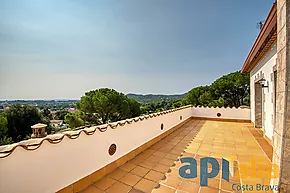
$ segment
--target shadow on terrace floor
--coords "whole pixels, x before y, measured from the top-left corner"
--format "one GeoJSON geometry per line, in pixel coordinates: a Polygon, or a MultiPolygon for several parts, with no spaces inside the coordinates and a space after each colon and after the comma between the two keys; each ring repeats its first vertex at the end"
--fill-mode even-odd
{"type": "MultiPolygon", "coordinates": [[[[96,193],[100,192],[117,193],[126,193],[124,192],[135,193],[149,192],[158,193],[169,193],[173,192],[184,193],[212,193],[243,192],[233,190],[233,183],[236,190],[240,184],[246,184],[255,186],[251,193],[256,192],[270,192],[268,191],[256,191],[256,184],[270,185],[269,177],[264,176],[269,173],[271,167],[269,159],[249,129],[252,124],[246,123],[215,121],[192,119],[169,135],[114,171],[83,191],[81,193],[96,193]],[[208,180],[208,187],[200,187],[199,168],[198,165],[198,174],[197,178],[187,179],[180,177],[178,170],[183,165],[178,158],[185,157],[194,157],[199,165],[199,159],[203,157],[210,157],[216,158],[220,163],[222,158],[234,161],[229,164],[232,166],[235,175],[230,177],[230,182],[221,179],[221,172],[214,178],[208,180]],[[258,159],[259,164],[266,165],[266,168],[261,167],[255,168],[250,177],[250,172],[241,169],[236,163],[249,165],[254,158],[258,159]],[[263,177],[254,177],[254,172],[257,176],[262,173],[263,177]]],[[[266,151],[271,153],[271,149],[266,151]]],[[[259,141],[263,140],[259,137],[259,141]]],[[[209,166],[209,172],[211,171],[209,166]]]]}

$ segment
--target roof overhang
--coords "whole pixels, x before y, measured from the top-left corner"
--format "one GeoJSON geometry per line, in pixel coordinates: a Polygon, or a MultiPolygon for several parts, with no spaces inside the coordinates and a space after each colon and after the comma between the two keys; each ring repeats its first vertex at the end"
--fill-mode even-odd
{"type": "Polygon", "coordinates": [[[256,66],[258,62],[268,50],[275,41],[276,41],[277,37],[277,3],[275,2],[272,7],[258,36],[253,46],[252,47],[250,52],[247,57],[241,70],[241,73],[248,73],[256,66]]]}

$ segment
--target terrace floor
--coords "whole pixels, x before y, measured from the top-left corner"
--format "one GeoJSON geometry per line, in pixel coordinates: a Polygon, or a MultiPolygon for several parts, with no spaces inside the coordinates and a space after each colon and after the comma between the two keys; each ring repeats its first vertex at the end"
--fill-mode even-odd
{"type": "MultiPolygon", "coordinates": [[[[264,139],[253,127],[250,123],[218,121],[192,119],[169,135],[114,171],[83,191],[81,193],[97,193],[101,192],[114,193],[121,193],[125,192],[134,193],[150,192],[157,193],[213,193],[242,192],[233,190],[233,184],[239,185],[242,184],[255,185],[254,189],[250,191],[242,191],[245,192],[271,192],[269,191],[256,190],[256,184],[270,185],[270,177],[254,177],[254,172],[250,173],[252,177],[247,177],[245,170],[239,169],[243,166],[236,164],[250,164],[253,158],[259,158],[258,163],[270,166],[270,160],[272,156],[272,148],[264,139]],[[221,157],[234,162],[230,162],[236,174],[234,177],[230,176],[230,182],[221,179],[221,171],[215,178],[209,179],[208,187],[200,187],[199,168],[197,178],[188,179],[180,177],[178,171],[182,165],[179,159],[182,157],[195,157],[199,166],[199,159],[205,157],[211,157],[215,158],[221,163],[221,157]]],[[[259,167],[252,170],[258,172],[266,172],[271,170],[259,167]]],[[[209,173],[212,168],[209,167],[209,173]]]]}

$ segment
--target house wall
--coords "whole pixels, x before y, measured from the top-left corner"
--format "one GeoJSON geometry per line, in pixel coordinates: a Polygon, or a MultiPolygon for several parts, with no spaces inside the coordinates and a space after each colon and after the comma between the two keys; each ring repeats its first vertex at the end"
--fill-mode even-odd
{"type": "MultiPolygon", "coordinates": [[[[62,188],[74,186],[74,192],[77,189],[79,180],[88,181],[87,184],[91,183],[90,179],[96,179],[94,173],[105,167],[109,167],[112,163],[117,162],[125,155],[143,146],[147,143],[173,130],[176,126],[181,124],[191,117],[217,118],[217,113],[221,113],[220,119],[237,119],[250,120],[250,109],[232,108],[202,108],[189,106],[181,109],[157,115],[154,117],[137,121],[133,121],[130,124],[119,121],[123,125],[119,125],[115,128],[107,127],[105,131],[97,129],[94,133],[89,135],[79,131],[70,132],[71,135],[80,134],[76,139],[70,139],[65,136],[61,141],[57,140],[55,144],[43,139],[37,139],[29,140],[25,143],[32,144],[40,144],[38,148],[29,151],[21,147],[17,146],[11,154],[5,157],[0,157],[0,192],[7,193],[29,192],[30,193],[51,193],[61,190],[62,188]],[[117,144],[116,153],[110,156],[108,151],[111,144],[117,144]],[[165,125],[161,131],[161,123],[165,125]]],[[[81,131],[92,132],[96,127],[92,127],[81,131]]],[[[57,139],[65,134],[58,134],[50,136],[50,139],[55,135],[57,139]]],[[[14,145],[9,145],[5,150],[8,149],[14,145]]]]}
{"type": "Polygon", "coordinates": [[[263,105],[262,120],[263,124],[262,125],[262,129],[264,130],[265,134],[268,138],[272,140],[274,127],[274,86],[273,71],[275,64],[276,66],[277,50],[277,42],[274,42],[270,49],[268,50],[264,56],[259,62],[255,68],[250,72],[250,88],[251,110],[251,120],[254,124],[255,122],[255,82],[263,77],[264,78],[265,78],[267,82],[268,88],[262,88],[262,107],[263,105]]]}
{"type": "Polygon", "coordinates": [[[282,193],[290,193],[290,127],[290,63],[290,0],[277,0],[277,54],[277,84],[278,82],[277,88],[276,95],[277,93],[276,121],[273,141],[274,141],[273,163],[278,165],[280,169],[280,179],[272,179],[272,184],[274,185],[279,184],[280,189],[279,192],[282,193]]]}

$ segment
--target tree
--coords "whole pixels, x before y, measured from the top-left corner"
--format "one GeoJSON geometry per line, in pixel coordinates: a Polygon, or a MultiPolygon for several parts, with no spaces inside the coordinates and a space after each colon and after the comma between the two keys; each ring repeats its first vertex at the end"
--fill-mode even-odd
{"type": "Polygon", "coordinates": [[[0,145],[5,145],[13,143],[13,141],[11,137],[3,136],[5,137],[0,138],[0,145]]]}
{"type": "Polygon", "coordinates": [[[142,107],[141,105],[141,114],[144,115],[148,114],[150,110],[148,106],[147,105],[143,105],[142,107]]]}
{"type": "Polygon", "coordinates": [[[204,106],[208,106],[209,103],[213,101],[213,97],[211,93],[211,91],[205,91],[203,94],[202,93],[198,99],[200,105],[204,106]]]}
{"type": "Polygon", "coordinates": [[[84,121],[81,119],[80,114],[81,113],[69,113],[65,115],[65,122],[69,124],[69,125],[72,129],[78,127],[82,126],[84,125],[84,121]]]}
{"type": "Polygon", "coordinates": [[[220,98],[221,97],[225,99],[225,105],[233,107],[233,106],[238,107],[242,105],[250,105],[248,104],[244,104],[245,100],[243,100],[249,96],[250,88],[250,79],[249,74],[242,74],[238,71],[236,72],[225,75],[213,82],[211,86],[214,94],[216,98],[220,98]]]}
{"type": "Polygon", "coordinates": [[[44,108],[42,111],[43,116],[48,118],[51,119],[52,119],[52,116],[50,110],[48,108],[44,108]]]}
{"type": "Polygon", "coordinates": [[[131,117],[135,117],[140,116],[141,112],[140,103],[139,103],[135,100],[131,98],[132,99],[128,99],[129,101],[130,109],[131,113],[131,117]]]}
{"type": "Polygon", "coordinates": [[[5,112],[7,119],[7,126],[8,130],[7,132],[7,136],[13,138],[11,139],[15,142],[23,140],[26,136],[30,136],[32,132],[31,126],[37,123],[43,122],[42,121],[42,117],[40,111],[35,107],[34,107],[27,105],[13,104],[15,105],[11,105],[9,109],[5,112]]]}
{"type": "Polygon", "coordinates": [[[1,113],[0,116],[0,139],[5,136],[7,135],[8,128],[7,127],[7,119],[4,113],[1,113]]]}
{"type": "Polygon", "coordinates": [[[13,143],[13,142],[12,138],[7,136],[8,129],[7,127],[7,123],[8,125],[7,119],[4,113],[0,113],[0,145],[4,145],[8,144],[13,143]]]}
{"type": "Polygon", "coordinates": [[[263,21],[259,21],[257,24],[257,28],[261,30],[264,24],[264,21],[266,20],[261,20],[263,21]]]}
{"type": "Polygon", "coordinates": [[[186,103],[191,104],[195,106],[203,105],[206,101],[206,97],[208,98],[210,94],[209,95],[210,87],[211,86],[198,86],[200,87],[196,87],[189,91],[185,99],[186,103]],[[202,97],[201,97],[205,92],[209,92],[202,97]]]}
{"type": "Polygon", "coordinates": [[[219,78],[210,85],[208,86],[201,86],[194,88],[190,90],[185,98],[185,104],[191,104],[195,106],[201,105],[206,106],[217,106],[221,107],[223,106],[238,107],[242,105],[249,105],[250,80],[249,74],[242,74],[238,71],[225,75],[219,78]]]}
{"type": "Polygon", "coordinates": [[[134,99],[130,99],[122,93],[117,92],[113,89],[106,88],[102,88],[96,90],[90,91],[86,93],[76,105],[77,108],[84,112],[88,114],[93,114],[97,116],[102,123],[107,123],[111,121],[112,122],[132,117],[138,115],[140,112],[139,108],[141,108],[137,104],[134,99]]]}
{"type": "Polygon", "coordinates": [[[54,119],[57,120],[64,120],[65,119],[65,115],[69,112],[68,111],[62,110],[58,111],[55,113],[54,119]]]}

